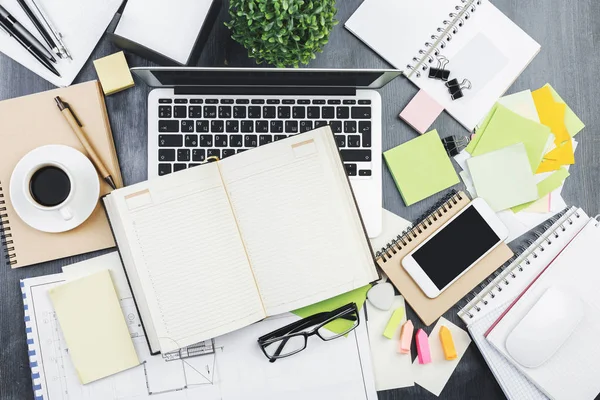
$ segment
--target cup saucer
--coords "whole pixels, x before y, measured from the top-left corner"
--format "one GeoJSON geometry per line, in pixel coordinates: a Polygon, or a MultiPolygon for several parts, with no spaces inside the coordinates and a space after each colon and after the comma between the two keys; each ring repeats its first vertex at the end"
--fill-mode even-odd
{"type": "Polygon", "coordinates": [[[95,209],[99,200],[100,186],[98,174],[90,160],[80,152],[70,147],[62,145],[48,145],[34,149],[23,157],[16,166],[11,177],[9,190],[11,202],[18,216],[28,225],[37,230],[50,233],[66,232],[75,228],[87,220],[95,209]],[[55,162],[64,166],[72,176],[75,190],[67,203],[73,211],[73,217],[66,221],[57,210],[41,210],[31,204],[24,193],[24,181],[28,172],[41,162],[55,162]]]}

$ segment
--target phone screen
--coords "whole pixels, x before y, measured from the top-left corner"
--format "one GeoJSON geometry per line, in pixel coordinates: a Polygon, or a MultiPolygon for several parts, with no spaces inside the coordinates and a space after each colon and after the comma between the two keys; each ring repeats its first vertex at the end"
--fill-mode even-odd
{"type": "Polygon", "coordinates": [[[500,239],[474,206],[468,206],[461,214],[436,234],[418,250],[412,256],[440,291],[444,288],[483,255],[497,244],[500,239]]]}

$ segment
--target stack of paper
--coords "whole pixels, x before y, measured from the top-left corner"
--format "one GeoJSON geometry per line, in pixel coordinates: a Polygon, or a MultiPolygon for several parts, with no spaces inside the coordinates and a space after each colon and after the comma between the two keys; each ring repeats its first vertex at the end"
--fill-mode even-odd
{"type": "Polygon", "coordinates": [[[585,126],[548,83],[543,87],[533,92],[528,90],[501,98],[481,124],[469,146],[454,158],[463,170],[460,175],[468,190],[474,197],[483,197],[492,207],[510,230],[509,242],[560,212],[567,205],[560,195],[565,180],[569,175],[568,169],[575,161],[574,152],[578,144],[573,138],[585,126]],[[525,168],[525,162],[529,164],[529,169],[525,168]]]}

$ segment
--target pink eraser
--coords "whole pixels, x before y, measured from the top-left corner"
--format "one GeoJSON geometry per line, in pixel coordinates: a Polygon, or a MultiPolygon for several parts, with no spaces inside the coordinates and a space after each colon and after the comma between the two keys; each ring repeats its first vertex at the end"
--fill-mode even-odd
{"type": "Polygon", "coordinates": [[[411,321],[409,320],[405,322],[401,329],[400,339],[399,340],[398,353],[409,354],[411,349],[412,338],[414,331],[414,327],[411,321]]]}
{"type": "Polygon", "coordinates": [[[429,348],[428,336],[424,330],[419,329],[415,336],[418,358],[420,364],[427,364],[431,362],[430,347],[429,348]]]}
{"type": "Polygon", "coordinates": [[[423,90],[420,90],[399,115],[402,119],[410,125],[421,134],[425,133],[445,108],[438,103],[423,90]]]}

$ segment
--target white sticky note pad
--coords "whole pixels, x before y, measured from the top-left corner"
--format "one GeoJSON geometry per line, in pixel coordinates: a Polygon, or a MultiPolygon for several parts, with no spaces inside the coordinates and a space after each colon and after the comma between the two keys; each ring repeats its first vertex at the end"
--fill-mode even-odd
{"type": "Polygon", "coordinates": [[[528,202],[539,199],[537,185],[529,161],[525,147],[522,142],[513,145],[468,159],[467,164],[477,195],[485,200],[494,211],[501,211],[528,202]]]}
{"type": "Polygon", "coordinates": [[[105,270],[95,274],[52,288],[48,292],[68,347],[70,356],[81,383],[86,384],[139,365],[139,360],[132,341],[109,271],[105,270]]]}
{"type": "Polygon", "coordinates": [[[406,321],[406,312],[393,336],[393,339],[386,338],[382,334],[394,310],[405,306],[404,298],[401,296],[395,296],[394,302],[389,311],[382,311],[372,306],[368,302],[364,304],[367,307],[369,340],[374,373],[375,378],[376,391],[415,386],[412,373],[412,360],[410,354],[401,354],[397,352],[399,338],[401,327],[406,321]]]}
{"type": "Polygon", "coordinates": [[[430,351],[432,362],[428,364],[419,364],[416,358],[413,364],[413,376],[416,383],[433,394],[439,396],[443,390],[468,347],[471,342],[471,339],[468,333],[441,316],[429,337],[430,351]],[[455,347],[457,354],[457,358],[453,360],[446,360],[444,354],[441,342],[439,336],[439,332],[442,325],[447,327],[451,331],[455,347]]]}

